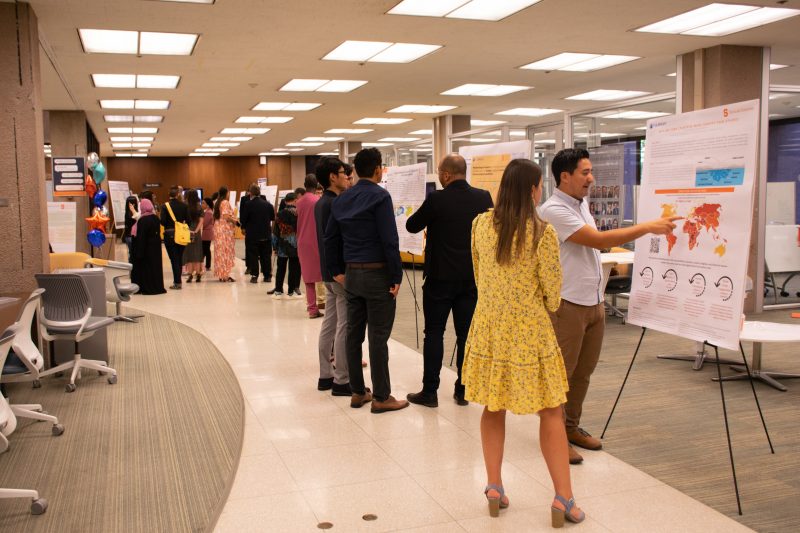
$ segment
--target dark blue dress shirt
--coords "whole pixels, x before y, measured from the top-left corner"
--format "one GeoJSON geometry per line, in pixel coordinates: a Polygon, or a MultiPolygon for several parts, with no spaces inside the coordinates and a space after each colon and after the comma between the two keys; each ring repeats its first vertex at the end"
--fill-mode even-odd
{"type": "Polygon", "coordinates": [[[399,250],[399,241],[391,196],[388,192],[377,184],[367,179],[360,179],[356,185],[339,195],[332,203],[331,214],[325,232],[325,257],[330,275],[334,277],[344,273],[346,263],[368,263],[383,262],[387,263],[391,282],[398,285],[402,280],[402,268],[399,250]]]}

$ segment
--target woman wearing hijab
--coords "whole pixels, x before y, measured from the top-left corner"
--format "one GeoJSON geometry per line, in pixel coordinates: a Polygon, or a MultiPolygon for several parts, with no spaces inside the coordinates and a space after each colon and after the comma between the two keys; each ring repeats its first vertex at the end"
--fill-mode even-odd
{"type": "Polygon", "coordinates": [[[140,215],[138,220],[133,226],[131,231],[132,239],[132,261],[133,267],[131,275],[132,282],[140,286],[139,294],[162,294],[166,292],[163,281],[162,259],[160,229],[160,223],[158,218],[155,214],[152,202],[147,199],[142,199],[140,203],[140,215]]]}

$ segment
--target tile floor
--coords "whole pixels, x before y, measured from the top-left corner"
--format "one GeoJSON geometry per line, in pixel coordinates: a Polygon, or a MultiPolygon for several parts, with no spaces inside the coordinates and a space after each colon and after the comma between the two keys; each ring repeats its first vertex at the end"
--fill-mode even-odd
{"type": "MultiPolygon", "coordinates": [[[[304,300],[276,301],[266,295],[267,284],[248,284],[237,259],[236,283],[219,283],[209,276],[200,284],[184,284],[184,289],[160,296],[135,296],[130,306],[182,322],[212,340],[237,374],[246,402],[246,422],[243,452],[234,486],[215,530],[221,533],[320,531],[318,523],[332,522],[334,531],[399,531],[435,533],[501,531],[517,532],[550,531],[548,506],[553,494],[545,465],[538,448],[536,417],[509,416],[503,480],[512,503],[496,520],[489,517],[482,491],[485,482],[479,434],[480,406],[459,407],[448,398],[456,375],[443,368],[440,405],[436,410],[413,405],[400,412],[372,415],[367,408],[350,409],[348,399],[316,391],[318,372],[317,338],[321,320],[306,319],[304,300]],[[366,514],[377,515],[376,521],[363,520],[366,514]]],[[[744,526],[604,452],[584,452],[585,463],[572,468],[576,498],[589,517],[582,525],[565,527],[584,532],[725,532],[748,531],[744,526]]],[[[422,355],[394,341],[390,342],[390,363],[393,393],[398,399],[419,389],[422,371],[422,355]]]]}

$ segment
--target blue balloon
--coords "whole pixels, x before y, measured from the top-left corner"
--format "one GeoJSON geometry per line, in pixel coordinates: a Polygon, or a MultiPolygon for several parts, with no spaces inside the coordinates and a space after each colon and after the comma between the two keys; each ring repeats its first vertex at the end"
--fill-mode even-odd
{"type": "Polygon", "coordinates": [[[93,229],[87,233],[87,239],[90,244],[94,247],[99,248],[106,242],[106,238],[105,233],[97,229],[93,229]]]}
{"type": "Polygon", "coordinates": [[[93,203],[95,207],[102,208],[106,202],[108,198],[108,196],[106,192],[102,190],[98,190],[95,194],[93,198],[93,203]]]}
{"type": "Polygon", "coordinates": [[[106,176],[106,170],[102,162],[98,162],[94,168],[93,167],[92,176],[96,184],[99,186],[106,176]]]}

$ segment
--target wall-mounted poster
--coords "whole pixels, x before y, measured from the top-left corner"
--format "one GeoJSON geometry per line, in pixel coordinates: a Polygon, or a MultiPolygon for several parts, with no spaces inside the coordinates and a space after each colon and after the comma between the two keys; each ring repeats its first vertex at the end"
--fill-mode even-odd
{"type": "Polygon", "coordinates": [[[602,231],[620,227],[622,223],[622,208],[624,199],[621,194],[623,189],[625,168],[625,144],[613,144],[588,149],[592,165],[592,170],[595,180],[587,200],[597,228],[602,231]]]}

